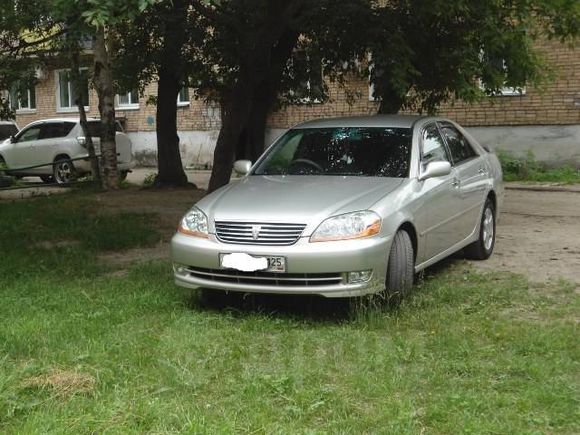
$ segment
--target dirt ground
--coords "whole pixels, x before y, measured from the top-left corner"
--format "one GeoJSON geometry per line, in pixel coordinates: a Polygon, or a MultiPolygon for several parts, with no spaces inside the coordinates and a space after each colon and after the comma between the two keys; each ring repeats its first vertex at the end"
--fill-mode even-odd
{"type": "Polygon", "coordinates": [[[486,261],[473,263],[477,268],[485,270],[504,270],[524,274],[532,281],[543,281],[562,278],[580,284],[580,192],[562,192],[515,190],[507,190],[503,211],[499,218],[495,251],[491,258],[486,261]]]}
{"type": "MultiPolygon", "coordinates": [[[[580,284],[580,192],[544,192],[521,190],[507,190],[504,208],[500,216],[497,229],[497,241],[495,251],[489,260],[481,262],[472,262],[476,268],[487,271],[492,270],[509,271],[524,274],[532,281],[543,282],[549,280],[562,278],[580,284]]],[[[163,241],[153,249],[140,249],[129,252],[112,254],[107,259],[121,265],[128,265],[134,261],[167,258],[169,250],[168,243],[181,216],[200,198],[206,193],[202,190],[186,190],[165,191],[123,191],[112,194],[97,195],[97,199],[101,205],[101,210],[108,210],[112,212],[127,211],[149,212],[158,214],[160,227],[163,233],[163,241]]]]}

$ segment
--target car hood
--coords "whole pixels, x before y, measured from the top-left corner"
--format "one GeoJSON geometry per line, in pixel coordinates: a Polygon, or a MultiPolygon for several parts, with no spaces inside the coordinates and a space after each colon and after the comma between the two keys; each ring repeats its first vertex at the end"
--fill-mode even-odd
{"type": "Polygon", "coordinates": [[[321,221],[330,216],[367,209],[402,184],[402,179],[392,178],[337,176],[250,176],[231,184],[209,195],[196,205],[207,214],[210,221],[210,231],[213,231],[213,221],[232,221],[302,223],[307,225],[304,236],[313,230],[321,221]]]}

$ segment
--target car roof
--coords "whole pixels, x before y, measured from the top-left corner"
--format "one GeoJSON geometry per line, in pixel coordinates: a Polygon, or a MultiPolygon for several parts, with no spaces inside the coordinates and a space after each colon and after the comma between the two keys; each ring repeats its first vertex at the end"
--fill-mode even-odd
{"type": "MultiPolygon", "coordinates": [[[[77,117],[62,117],[60,118],[56,118],[42,119],[34,121],[34,124],[38,123],[53,122],[72,122],[77,123],[81,120],[77,117]]],[[[99,119],[95,118],[87,118],[87,121],[91,122],[92,121],[99,121],[99,119]]]]}
{"type": "Polygon", "coordinates": [[[382,127],[405,128],[412,128],[415,123],[420,120],[426,119],[428,117],[417,115],[375,115],[373,116],[362,116],[342,117],[321,119],[309,121],[297,125],[293,128],[323,128],[346,127],[382,127]]]}

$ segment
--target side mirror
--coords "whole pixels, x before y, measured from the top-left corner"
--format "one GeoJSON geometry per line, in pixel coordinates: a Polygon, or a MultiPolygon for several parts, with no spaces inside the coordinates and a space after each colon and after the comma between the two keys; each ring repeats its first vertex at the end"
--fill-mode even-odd
{"type": "Polygon", "coordinates": [[[431,162],[426,165],[425,169],[422,170],[419,176],[419,180],[422,181],[431,178],[439,177],[449,175],[451,172],[451,164],[447,161],[438,161],[434,162],[431,162]]]}
{"type": "Polygon", "coordinates": [[[13,135],[11,135],[10,138],[10,143],[16,143],[17,141],[15,136],[13,135]]]}
{"type": "Polygon", "coordinates": [[[239,160],[234,163],[234,171],[238,174],[243,176],[248,174],[249,173],[252,166],[252,162],[248,160],[239,160]]]}

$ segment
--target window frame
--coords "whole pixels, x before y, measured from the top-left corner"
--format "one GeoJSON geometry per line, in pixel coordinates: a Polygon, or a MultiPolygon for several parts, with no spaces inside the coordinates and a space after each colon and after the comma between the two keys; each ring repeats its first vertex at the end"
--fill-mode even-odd
{"type": "Polygon", "coordinates": [[[130,90],[124,93],[115,95],[115,109],[122,110],[138,110],[140,107],[140,101],[139,94],[137,90],[130,90]],[[121,103],[119,98],[123,95],[128,96],[128,103],[121,103]],[[132,102],[134,96],[137,98],[137,102],[132,102]]]}
{"type": "MultiPolygon", "coordinates": [[[[71,99],[73,94],[72,83],[69,76],[67,82],[68,88],[69,102],[70,106],[62,106],[61,95],[61,91],[60,74],[64,72],[69,72],[72,70],[68,68],[54,70],[55,75],[56,105],[56,113],[73,113],[78,112],[78,108],[71,99]]],[[[87,81],[87,105],[85,105],[85,111],[89,111],[90,109],[89,101],[90,97],[90,88],[87,81]]],[[[82,67],[79,71],[87,71],[90,69],[87,67],[82,67]]]]}
{"type": "MultiPolygon", "coordinates": [[[[15,103],[13,100],[13,93],[11,90],[7,92],[9,102],[11,107],[17,114],[26,113],[35,113],[37,109],[36,108],[36,85],[30,85],[26,87],[28,106],[26,107],[22,106],[22,99],[17,97],[15,103]],[[34,105],[32,108],[31,104],[34,100],[34,105]]],[[[15,86],[20,88],[20,83],[16,83],[15,86]]]]}
{"type": "Polygon", "coordinates": [[[189,87],[185,86],[183,86],[180,90],[177,97],[177,106],[180,107],[185,107],[190,106],[191,103],[190,96],[191,95],[189,87]],[[187,100],[183,100],[183,101],[180,99],[183,91],[185,91],[186,92],[187,100]]]}
{"type": "MultiPolygon", "coordinates": [[[[298,49],[298,51],[304,52],[308,78],[304,83],[305,87],[303,88],[307,91],[308,95],[300,98],[296,100],[296,105],[304,105],[323,104],[323,100],[317,98],[313,98],[311,94],[312,86],[312,82],[311,77],[313,77],[312,68],[310,68],[312,60],[308,54],[305,50],[298,49]]],[[[318,59],[320,64],[320,82],[321,86],[325,86],[324,65],[324,60],[322,57],[318,59]]],[[[288,92],[294,96],[296,89],[292,89],[288,92]]],[[[290,58],[290,62],[294,62],[294,58],[290,58]]]]}

